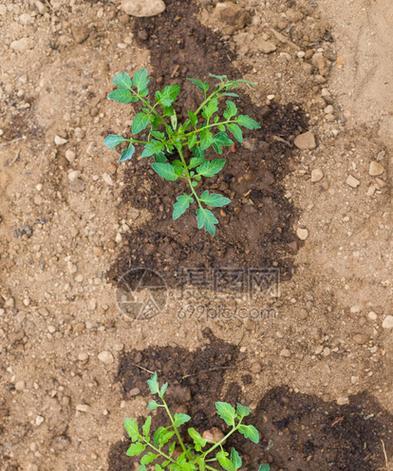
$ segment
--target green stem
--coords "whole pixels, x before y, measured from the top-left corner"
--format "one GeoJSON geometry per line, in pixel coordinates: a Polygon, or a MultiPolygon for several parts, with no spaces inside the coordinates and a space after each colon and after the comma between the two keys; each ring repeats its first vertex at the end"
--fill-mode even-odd
{"type": "Polygon", "coordinates": [[[209,454],[217,448],[221,446],[230,436],[238,430],[238,428],[241,424],[241,419],[237,425],[233,427],[233,429],[218,442],[216,443],[209,449],[203,453],[202,458],[205,459],[208,454],[209,454]]]}
{"type": "Polygon", "coordinates": [[[143,442],[152,449],[166,459],[171,461],[172,463],[176,463],[176,461],[168,455],[158,448],[153,445],[149,442],[142,436],[139,437],[142,438],[143,442]]]}
{"type": "Polygon", "coordinates": [[[216,127],[227,124],[236,123],[236,121],[234,120],[229,120],[221,122],[211,124],[203,127],[191,132],[183,134],[185,135],[183,136],[188,136],[194,134],[202,132],[203,130],[211,128],[216,127]]]}
{"type": "Polygon", "coordinates": [[[202,210],[204,208],[203,207],[200,201],[199,197],[194,188],[192,185],[192,179],[183,153],[181,145],[177,145],[176,148],[178,150],[179,156],[181,160],[186,171],[186,178],[194,197],[198,205],[202,210]]]}
{"type": "Polygon", "coordinates": [[[219,85],[217,89],[206,98],[201,104],[195,112],[196,115],[198,115],[205,105],[213,98],[222,91],[224,87],[221,86],[223,85],[219,85]]]}
{"type": "Polygon", "coordinates": [[[132,89],[132,92],[152,113],[162,121],[164,121],[163,115],[162,117],[149,102],[148,100],[147,100],[139,94],[136,91],[132,89]]]}
{"type": "Polygon", "coordinates": [[[163,397],[160,396],[167,414],[170,420],[177,438],[180,445],[184,453],[185,452],[187,451],[185,446],[178,429],[175,424],[175,423],[174,419],[166,402],[163,397]]]}

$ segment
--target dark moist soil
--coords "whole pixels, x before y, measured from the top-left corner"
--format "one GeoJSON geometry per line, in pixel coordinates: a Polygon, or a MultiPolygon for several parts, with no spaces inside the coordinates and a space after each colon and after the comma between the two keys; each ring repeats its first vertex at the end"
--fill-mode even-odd
{"type": "MultiPolygon", "coordinates": [[[[280,268],[282,278],[286,279],[291,276],[293,255],[298,250],[298,241],[293,232],[293,226],[296,220],[296,210],[286,198],[281,182],[290,169],[294,137],[307,129],[307,121],[300,107],[293,104],[282,105],[275,103],[268,107],[254,105],[246,94],[242,93],[237,105],[242,113],[248,114],[262,123],[262,129],[255,132],[248,132],[245,146],[233,148],[227,154],[228,164],[218,177],[204,181],[204,189],[221,192],[231,198],[232,203],[223,210],[216,211],[220,224],[215,239],[196,228],[195,216],[192,211],[178,221],[172,221],[171,215],[174,198],[182,192],[183,188],[163,181],[150,169],[148,159],[135,161],[127,167],[123,197],[127,208],[147,209],[152,213],[151,221],[138,230],[130,233],[124,249],[110,273],[110,278],[115,281],[132,267],[149,267],[164,276],[169,285],[174,286],[177,282],[175,274],[180,267],[209,269],[226,267],[243,268],[266,268],[274,266],[280,268]]],[[[153,89],[172,82],[180,83],[183,88],[178,111],[184,115],[188,109],[195,109],[200,98],[194,87],[185,79],[190,76],[206,79],[210,73],[225,74],[232,78],[241,78],[243,73],[232,66],[234,55],[218,35],[200,24],[196,16],[198,11],[196,5],[190,1],[169,0],[164,14],[156,17],[136,19],[133,26],[135,35],[141,46],[150,49],[155,81],[153,89]]]]}
{"type": "MultiPolygon", "coordinates": [[[[227,444],[237,448],[243,456],[247,471],[257,471],[259,463],[270,462],[272,470],[303,471],[377,471],[385,465],[382,441],[385,445],[388,458],[393,455],[393,418],[367,393],[352,396],[348,405],[340,406],[333,402],[324,402],[316,396],[296,393],[285,386],[271,389],[262,398],[249,422],[255,424],[262,433],[261,445],[255,445],[238,436],[227,444]]],[[[192,425],[202,432],[213,427],[222,427],[223,423],[215,417],[214,402],[218,400],[247,403],[247,395],[243,395],[242,389],[253,381],[249,374],[243,374],[242,385],[232,383],[224,390],[224,378],[227,371],[233,368],[241,369],[244,357],[237,347],[216,338],[207,328],[204,332],[207,345],[193,352],[177,347],[150,347],[142,351],[133,350],[121,356],[116,380],[121,384],[124,400],[140,395],[148,400],[149,394],[146,382],[150,374],[144,370],[157,371],[161,382],[169,381],[170,387],[166,396],[171,407],[175,411],[188,413],[193,418],[192,425]]],[[[125,438],[111,446],[108,458],[108,471],[129,471],[132,467],[132,460],[125,455],[129,440],[125,438]]],[[[164,416],[156,415],[154,419],[155,426],[164,424],[164,416]]]]}

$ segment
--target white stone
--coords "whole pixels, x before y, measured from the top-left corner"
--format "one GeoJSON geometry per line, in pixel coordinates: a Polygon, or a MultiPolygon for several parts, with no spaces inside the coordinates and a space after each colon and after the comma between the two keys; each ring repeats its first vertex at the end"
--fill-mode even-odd
{"type": "Polygon", "coordinates": [[[60,136],[57,135],[54,137],[54,141],[57,146],[61,146],[67,143],[68,141],[68,140],[60,136]]]}
{"type": "Polygon", "coordinates": [[[103,363],[108,365],[113,363],[114,359],[112,354],[108,351],[103,351],[98,354],[98,359],[103,363]]]}
{"type": "Polygon", "coordinates": [[[353,188],[357,188],[360,184],[360,181],[356,178],[351,175],[349,175],[346,180],[347,185],[348,185],[353,188]]]}
{"type": "Polygon", "coordinates": [[[158,15],[164,12],[166,7],[164,2],[161,0],[122,0],[121,4],[120,9],[129,15],[139,17],[149,17],[158,15]]]}
{"type": "Polygon", "coordinates": [[[309,232],[307,228],[298,228],[296,232],[297,235],[299,239],[303,241],[307,239],[309,235],[309,232]]]}
{"type": "Polygon", "coordinates": [[[311,173],[311,182],[314,183],[321,181],[323,179],[324,175],[321,169],[317,168],[318,169],[313,169],[311,173]]]}
{"type": "Polygon", "coordinates": [[[382,326],[385,329],[393,329],[393,317],[392,315],[388,315],[388,317],[387,315],[383,321],[382,326]]]}

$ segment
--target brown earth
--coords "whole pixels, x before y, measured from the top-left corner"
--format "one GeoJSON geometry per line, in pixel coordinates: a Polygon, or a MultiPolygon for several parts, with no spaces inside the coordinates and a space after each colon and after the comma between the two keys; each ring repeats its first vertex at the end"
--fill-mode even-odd
{"type": "MultiPolygon", "coordinates": [[[[0,0],[1,55],[0,78],[0,377],[0,470],[116,470],[123,461],[122,422],[125,416],[144,417],[146,401],[141,372],[127,366],[130,361],[148,369],[156,368],[175,382],[199,368],[225,367],[187,385],[194,396],[189,405],[203,429],[211,424],[200,414],[218,399],[240,400],[251,405],[265,437],[260,456],[271,462],[273,471],[302,469],[391,470],[392,454],[393,329],[383,328],[384,319],[392,313],[392,219],[391,214],[392,97],[391,76],[393,40],[389,30],[393,13],[389,0],[335,1],[238,0],[241,15],[219,18],[214,11],[216,1],[185,2],[167,1],[167,11],[160,17],[134,20],[117,9],[120,2],[59,0],[32,1],[0,0]],[[190,220],[181,229],[167,218],[173,189],[161,186],[140,161],[118,167],[114,154],[105,149],[101,140],[108,131],[126,131],[133,110],[106,101],[113,73],[122,70],[132,71],[146,65],[159,83],[225,71],[257,83],[256,89],[243,92],[240,105],[263,120],[264,128],[248,139],[248,148],[236,151],[239,163],[229,157],[232,179],[211,183],[224,186],[236,202],[221,217],[225,222],[216,242],[196,232],[190,220]],[[174,269],[199,265],[222,268],[229,260],[234,268],[277,266],[286,271],[276,291],[259,299],[245,299],[236,293],[177,289],[170,274],[174,269]],[[165,301],[154,317],[132,319],[122,306],[115,280],[136,264],[148,264],[164,276],[169,272],[165,301]],[[296,150],[292,142],[296,134],[307,128],[317,137],[315,150],[296,150]],[[128,374],[142,393],[129,397],[123,383],[128,374]],[[379,176],[369,175],[370,162],[377,161],[384,169],[379,176]],[[346,183],[349,175],[358,180],[356,188],[346,183]],[[245,181],[235,182],[243,172],[251,174],[245,181]],[[216,347],[220,355],[202,356],[216,347]],[[253,186],[247,200],[237,198],[247,192],[253,186]],[[207,326],[215,337],[202,335],[207,326]],[[215,391],[209,382],[221,385],[215,391]]],[[[195,99],[185,87],[183,106],[195,99]]],[[[260,455],[244,448],[251,462],[260,455]]]]}

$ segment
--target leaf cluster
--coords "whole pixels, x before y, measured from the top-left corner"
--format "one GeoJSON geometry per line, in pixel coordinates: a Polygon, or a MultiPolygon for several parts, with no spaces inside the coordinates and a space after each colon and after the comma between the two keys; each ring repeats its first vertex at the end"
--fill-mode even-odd
{"type": "Polygon", "coordinates": [[[149,88],[150,78],[147,70],[143,68],[134,73],[132,78],[127,72],[119,72],[112,79],[116,88],[108,94],[108,99],[123,104],[141,104],[140,109],[133,118],[130,128],[131,138],[116,134],[109,134],[104,141],[111,150],[121,146],[120,162],[128,161],[135,155],[137,147],[141,147],[140,158],[151,158],[151,168],[163,179],[170,182],[184,182],[185,190],[177,196],[173,206],[172,216],[175,221],[193,207],[195,211],[198,228],[206,230],[209,234],[214,235],[218,221],[211,209],[224,207],[230,203],[230,199],[223,194],[198,191],[204,180],[215,177],[226,166],[226,160],[223,156],[225,149],[233,147],[235,143],[243,143],[243,130],[255,130],[260,127],[259,123],[247,115],[240,114],[234,101],[238,96],[235,90],[243,84],[253,85],[245,80],[230,80],[224,75],[211,75],[216,85],[196,79],[189,79],[197,88],[201,95],[201,102],[197,109],[188,111],[187,119],[181,120],[175,109],[175,103],[181,92],[181,87],[177,84],[170,84],[155,92],[154,97],[150,98],[149,88]]]}
{"type": "MultiPolygon", "coordinates": [[[[124,426],[131,442],[126,454],[131,457],[138,457],[139,461],[138,471],[147,471],[147,466],[155,471],[238,471],[242,466],[242,457],[234,447],[227,451],[225,446],[228,438],[235,433],[239,433],[252,442],[258,445],[260,438],[259,432],[255,426],[242,422],[251,412],[249,408],[240,404],[235,407],[226,402],[215,402],[216,413],[224,422],[229,429],[224,437],[220,440],[215,442],[203,437],[194,427],[188,426],[185,430],[184,425],[191,421],[191,417],[187,414],[181,413],[172,414],[165,399],[168,387],[167,383],[160,385],[156,373],[148,380],[150,391],[157,398],[148,402],[148,409],[152,411],[160,408],[164,409],[168,418],[168,425],[152,428],[152,416],[148,416],[141,427],[137,421],[129,418],[124,421],[124,426]]],[[[269,465],[259,465],[258,471],[269,471],[269,465]]]]}

